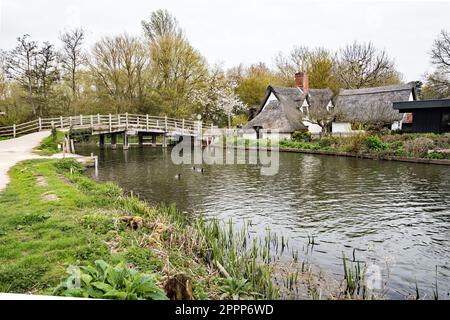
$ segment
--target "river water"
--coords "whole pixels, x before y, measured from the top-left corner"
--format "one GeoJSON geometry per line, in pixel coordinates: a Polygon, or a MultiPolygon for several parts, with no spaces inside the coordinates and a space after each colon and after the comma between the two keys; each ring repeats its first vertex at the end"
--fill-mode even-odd
{"type": "Polygon", "coordinates": [[[388,298],[402,298],[407,294],[415,295],[416,282],[422,297],[433,299],[433,289],[437,280],[440,298],[449,298],[450,280],[450,167],[444,166],[368,160],[328,156],[280,153],[278,174],[271,176],[261,175],[260,166],[248,164],[234,165],[203,165],[203,174],[192,170],[192,165],[175,165],[171,160],[171,149],[131,147],[128,151],[104,149],[91,145],[85,145],[78,148],[77,153],[88,155],[92,152],[99,156],[98,176],[91,168],[87,174],[100,181],[112,181],[152,203],[176,204],[179,210],[202,213],[207,216],[228,220],[232,218],[235,222],[251,221],[253,232],[263,235],[267,227],[279,235],[289,237],[291,246],[297,249],[301,257],[319,268],[342,279],[342,254],[352,257],[354,249],[357,260],[362,260],[382,273],[382,285],[388,298]],[[308,246],[308,238],[314,237],[315,247],[308,246]]]}

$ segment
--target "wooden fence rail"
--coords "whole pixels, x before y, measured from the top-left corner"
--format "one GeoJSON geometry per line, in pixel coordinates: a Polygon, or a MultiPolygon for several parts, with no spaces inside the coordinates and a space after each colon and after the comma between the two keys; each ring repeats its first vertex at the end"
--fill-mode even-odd
{"type": "Polygon", "coordinates": [[[0,127],[0,137],[16,137],[25,134],[54,128],[61,129],[67,129],[71,128],[76,129],[95,129],[101,127],[106,127],[110,132],[115,128],[119,127],[125,130],[154,130],[168,133],[184,135],[197,135],[201,132],[215,127],[211,124],[207,124],[197,121],[171,118],[163,116],[151,116],[147,114],[132,114],[126,113],[124,114],[112,114],[104,115],[100,114],[92,115],[85,115],[62,117],[44,118],[40,118],[24,123],[0,127]]]}

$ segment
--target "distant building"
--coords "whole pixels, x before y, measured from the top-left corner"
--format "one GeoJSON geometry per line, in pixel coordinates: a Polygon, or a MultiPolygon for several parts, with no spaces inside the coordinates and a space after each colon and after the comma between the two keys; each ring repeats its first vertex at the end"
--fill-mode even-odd
{"type": "Polygon", "coordinates": [[[407,128],[404,128],[405,131],[417,132],[418,133],[441,133],[450,132],[450,99],[441,99],[439,100],[430,100],[399,102],[394,102],[393,107],[396,110],[401,113],[409,113],[411,114],[407,128]]]}

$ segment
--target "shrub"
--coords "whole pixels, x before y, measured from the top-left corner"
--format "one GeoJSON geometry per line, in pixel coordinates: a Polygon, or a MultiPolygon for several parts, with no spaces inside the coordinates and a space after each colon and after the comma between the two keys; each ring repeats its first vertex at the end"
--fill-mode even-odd
{"type": "Polygon", "coordinates": [[[292,139],[293,141],[304,142],[310,142],[311,140],[311,134],[309,131],[305,130],[303,131],[295,131],[292,135],[292,139]]]}
{"type": "Polygon", "coordinates": [[[94,266],[90,266],[78,268],[69,268],[69,277],[55,289],[54,294],[59,295],[75,297],[95,298],[100,299],[139,300],[143,299],[156,300],[167,300],[167,297],[162,289],[157,286],[156,281],[156,276],[153,274],[143,274],[133,269],[127,268],[120,264],[114,267],[102,260],[96,260],[94,266]]]}
{"type": "Polygon", "coordinates": [[[366,141],[366,135],[362,134],[357,134],[359,135],[354,135],[349,137],[345,139],[346,143],[344,144],[343,149],[345,152],[358,153],[363,153],[367,146],[366,141]]]}
{"type": "Polygon", "coordinates": [[[369,150],[379,151],[384,150],[388,148],[387,144],[386,144],[377,136],[368,136],[366,140],[366,143],[369,150]]]}
{"type": "Polygon", "coordinates": [[[429,149],[433,148],[434,144],[433,140],[429,138],[425,137],[419,137],[415,139],[407,141],[404,143],[405,151],[410,155],[416,157],[426,157],[429,149]]]}
{"type": "Polygon", "coordinates": [[[335,137],[331,136],[327,136],[322,138],[318,141],[319,146],[323,148],[330,147],[338,144],[339,143],[339,139],[335,137]]]}
{"type": "Polygon", "coordinates": [[[66,158],[64,159],[58,160],[55,164],[56,168],[62,171],[68,172],[72,171],[74,173],[82,173],[85,169],[83,165],[76,160],[72,158],[66,158]]]}

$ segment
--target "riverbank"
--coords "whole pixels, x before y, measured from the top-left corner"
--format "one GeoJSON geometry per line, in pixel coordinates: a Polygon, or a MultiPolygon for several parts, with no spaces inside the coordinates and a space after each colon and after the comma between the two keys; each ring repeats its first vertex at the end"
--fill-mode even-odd
{"type": "Polygon", "coordinates": [[[348,137],[325,136],[317,140],[311,140],[305,136],[304,140],[282,140],[277,143],[269,140],[262,140],[258,141],[238,138],[226,138],[226,144],[239,148],[249,149],[262,148],[266,148],[270,149],[274,145],[280,152],[302,153],[350,157],[365,159],[397,161],[416,163],[446,165],[450,165],[450,135],[424,134],[394,134],[378,135],[361,134],[348,137]]]}
{"type": "Polygon", "coordinates": [[[0,196],[0,241],[2,248],[0,255],[0,291],[12,293],[50,294],[91,297],[97,297],[89,289],[73,291],[57,289],[59,284],[64,283],[70,268],[93,266],[95,261],[104,261],[107,266],[122,265],[155,278],[155,284],[167,296],[188,299],[245,299],[314,298],[325,297],[344,298],[348,294],[341,290],[337,282],[332,289],[326,287],[320,277],[314,277],[309,266],[299,260],[294,252],[288,262],[281,263],[277,257],[284,251],[290,256],[287,240],[270,235],[264,239],[250,239],[247,229],[235,229],[233,224],[216,221],[205,222],[201,217],[182,214],[173,207],[152,206],[132,195],[128,195],[113,183],[97,184],[81,174],[82,168],[74,159],[60,160],[33,160],[21,162],[10,170],[11,183],[0,196]],[[275,242],[277,250],[272,249],[275,242]],[[172,286],[181,281],[181,285],[172,286]]]}

